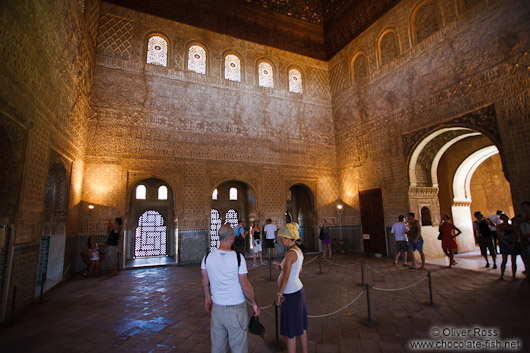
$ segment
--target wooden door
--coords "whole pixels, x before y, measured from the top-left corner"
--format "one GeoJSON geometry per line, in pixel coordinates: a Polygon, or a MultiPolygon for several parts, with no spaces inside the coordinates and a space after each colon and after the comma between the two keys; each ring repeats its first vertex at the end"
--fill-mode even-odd
{"type": "Polygon", "coordinates": [[[363,234],[369,234],[370,238],[363,240],[364,248],[364,253],[380,253],[384,256],[387,256],[383,206],[381,189],[372,189],[359,192],[361,220],[363,234]]]}

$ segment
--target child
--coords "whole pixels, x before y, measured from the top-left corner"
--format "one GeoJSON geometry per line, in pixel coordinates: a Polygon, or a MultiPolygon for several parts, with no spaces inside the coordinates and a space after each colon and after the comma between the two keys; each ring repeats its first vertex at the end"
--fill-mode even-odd
{"type": "Polygon", "coordinates": [[[100,255],[99,246],[104,244],[97,243],[94,236],[90,236],[83,252],[88,255],[90,262],[90,266],[87,275],[90,276],[94,276],[99,275],[100,255]]]}

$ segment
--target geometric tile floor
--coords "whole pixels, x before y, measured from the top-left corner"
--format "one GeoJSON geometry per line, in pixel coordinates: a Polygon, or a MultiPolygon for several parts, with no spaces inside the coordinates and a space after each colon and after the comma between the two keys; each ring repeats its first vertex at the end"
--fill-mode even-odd
{"type": "MultiPolygon", "coordinates": [[[[426,271],[412,270],[399,266],[392,266],[392,260],[354,255],[335,255],[332,263],[321,261],[323,274],[318,274],[319,267],[317,259],[304,266],[301,278],[305,288],[309,318],[308,341],[310,352],[421,352],[426,349],[413,350],[411,346],[421,340],[444,346],[437,351],[457,351],[448,345],[507,344],[519,345],[521,352],[530,352],[530,283],[522,274],[518,274],[519,280],[512,283],[509,263],[505,281],[498,281],[498,270],[487,270],[480,268],[484,260],[464,254],[457,257],[458,264],[455,269],[447,269],[441,260],[428,260],[426,271]],[[360,261],[364,261],[364,280],[373,287],[386,290],[370,289],[371,315],[373,327],[364,325],[367,320],[367,303],[365,292],[352,304],[343,310],[326,317],[315,316],[332,313],[348,304],[363,291],[360,261]],[[427,269],[431,274],[435,307],[422,305],[429,299],[427,269]],[[409,288],[397,291],[387,291],[405,287],[409,288]],[[476,336],[489,333],[496,336],[476,336]],[[468,261],[476,261],[474,267],[468,261]]],[[[77,275],[46,293],[42,304],[33,304],[15,317],[14,323],[0,326],[0,352],[210,352],[209,314],[204,311],[199,265],[127,269],[115,277],[85,278],[77,275]]],[[[278,272],[273,270],[271,282],[268,267],[251,268],[251,261],[247,261],[250,279],[261,307],[270,305],[274,299],[278,272]]],[[[265,339],[249,334],[249,352],[275,352],[274,308],[263,309],[260,320],[266,328],[265,339]]],[[[311,261],[316,255],[306,255],[306,262],[311,261]]]]}

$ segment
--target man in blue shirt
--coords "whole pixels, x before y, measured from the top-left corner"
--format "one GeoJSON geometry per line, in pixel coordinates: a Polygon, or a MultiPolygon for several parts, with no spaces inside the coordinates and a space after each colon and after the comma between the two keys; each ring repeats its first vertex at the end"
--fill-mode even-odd
{"type": "Polygon", "coordinates": [[[234,238],[235,236],[234,245],[234,250],[235,250],[239,253],[244,255],[246,247],[245,239],[248,232],[244,230],[243,226],[244,222],[241,218],[238,222],[238,224],[234,229],[234,238]]]}

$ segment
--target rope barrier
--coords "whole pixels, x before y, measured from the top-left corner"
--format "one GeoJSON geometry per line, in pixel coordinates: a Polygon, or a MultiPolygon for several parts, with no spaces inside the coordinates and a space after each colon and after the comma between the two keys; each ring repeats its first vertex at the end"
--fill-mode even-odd
{"type": "Polygon", "coordinates": [[[316,260],[318,257],[319,256],[315,257],[312,259],[304,263],[303,264],[303,265],[307,265],[312,262],[316,260]]]}
{"type": "Polygon", "coordinates": [[[322,259],[334,265],[339,266],[351,266],[358,265],[361,263],[345,264],[339,264],[325,258],[322,259]]]}
{"type": "Polygon", "coordinates": [[[390,291],[388,292],[394,291],[398,291],[402,290],[407,289],[416,285],[420,283],[428,278],[428,276],[426,276],[424,277],[418,281],[410,285],[400,288],[391,289],[381,288],[370,286],[372,289],[382,291],[390,291]]]}
{"type": "Polygon", "coordinates": [[[409,280],[406,278],[397,278],[393,276],[386,275],[382,273],[381,272],[376,270],[367,264],[363,265],[369,268],[374,272],[380,274],[382,276],[390,278],[397,280],[409,280]]]}
{"type": "Polygon", "coordinates": [[[351,305],[357,300],[361,297],[362,293],[363,294],[365,290],[364,288],[352,301],[341,308],[333,312],[328,314],[316,315],[308,315],[308,318],[318,318],[330,316],[335,314],[345,309],[351,305]]]}

